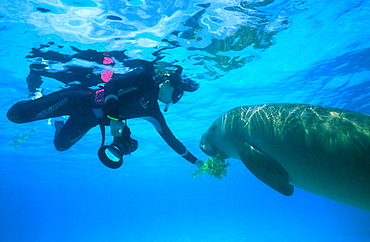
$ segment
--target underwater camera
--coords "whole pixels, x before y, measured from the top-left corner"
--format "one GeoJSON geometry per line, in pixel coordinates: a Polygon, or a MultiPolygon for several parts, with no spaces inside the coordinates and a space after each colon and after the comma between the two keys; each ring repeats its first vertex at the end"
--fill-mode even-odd
{"type": "Polygon", "coordinates": [[[133,139],[129,137],[115,137],[112,144],[108,145],[101,146],[98,151],[98,156],[101,162],[106,166],[110,168],[115,169],[119,168],[123,163],[123,156],[135,151],[138,147],[138,141],[133,139]]]}

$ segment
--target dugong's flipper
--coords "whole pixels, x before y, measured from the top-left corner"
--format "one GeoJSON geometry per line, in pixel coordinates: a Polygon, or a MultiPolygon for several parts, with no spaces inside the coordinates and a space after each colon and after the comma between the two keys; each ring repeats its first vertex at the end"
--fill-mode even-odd
{"type": "Polygon", "coordinates": [[[294,191],[294,187],[289,184],[289,176],[286,170],[276,160],[255,148],[246,142],[242,142],[238,148],[240,157],[242,161],[251,173],[253,174],[260,180],[272,188],[284,195],[288,196],[292,195],[294,191]]]}

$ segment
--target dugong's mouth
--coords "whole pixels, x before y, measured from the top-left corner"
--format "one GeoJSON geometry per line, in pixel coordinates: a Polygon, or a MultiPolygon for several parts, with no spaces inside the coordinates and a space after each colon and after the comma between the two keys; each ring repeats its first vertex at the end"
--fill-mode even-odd
{"type": "Polygon", "coordinates": [[[224,157],[227,157],[222,151],[215,146],[206,141],[206,140],[203,135],[200,142],[200,148],[203,152],[209,156],[213,156],[220,155],[224,157]]]}
{"type": "Polygon", "coordinates": [[[214,156],[216,153],[216,147],[210,144],[206,141],[205,136],[206,135],[202,135],[202,137],[199,145],[201,150],[206,154],[210,156],[214,156]]]}
{"type": "Polygon", "coordinates": [[[214,149],[215,147],[210,146],[212,145],[207,145],[203,143],[200,143],[200,149],[206,154],[210,156],[214,156],[216,153],[215,149],[214,149]]]}

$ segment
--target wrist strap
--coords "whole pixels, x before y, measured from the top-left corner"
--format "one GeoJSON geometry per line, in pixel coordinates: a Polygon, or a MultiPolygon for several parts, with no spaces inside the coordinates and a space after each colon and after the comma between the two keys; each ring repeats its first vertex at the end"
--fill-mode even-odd
{"type": "Polygon", "coordinates": [[[112,117],[109,115],[107,115],[107,119],[108,118],[115,121],[120,121],[120,119],[112,117]]]}

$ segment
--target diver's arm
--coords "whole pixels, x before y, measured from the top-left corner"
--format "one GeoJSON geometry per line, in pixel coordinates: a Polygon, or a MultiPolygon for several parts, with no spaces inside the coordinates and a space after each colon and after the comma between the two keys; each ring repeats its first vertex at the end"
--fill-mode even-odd
{"type": "Polygon", "coordinates": [[[135,78],[137,74],[133,71],[124,75],[117,79],[113,79],[106,83],[104,86],[105,105],[107,113],[107,116],[110,120],[110,130],[111,134],[115,137],[122,137],[122,130],[125,124],[121,120],[119,116],[118,90],[131,87],[134,85],[135,78]]]}
{"type": "Polygon", "coordinates": [[[119,120],[119,113],[118,94],[119,90],[128,90],[133,89],[140,88],[148,84],[148,78],[152,78],[149,75],[141,70],[134,70],[120,76],[120,78],[115,78],[106,83],[104,86],[105,105],[107,109],[107,113],[109,117],[112,117],[119,120]]]}
{"type": "Polygon", "coordinates": [[[107,116],[110,120],[111,134],[115,137],[122,137],[122,131],[125,125],[121,120],[119,113],[119,108],[120,110],[118,99],[118,95],[120,90],[133,90],[138,88],[142,88],[146,86],[148,82],[148,80],[152,80],[151,76],[141,70],[134,70],[123,75],[119,78],[110,80],[109,82],[105,84],[104,89],[105,101],[105,105],[107,113],[107,116]]]}
{"type": "Polygon", "coordinates": [[[156,129],[157,131],[165,141],[173,150],[185,159],[192,163],[193,164],[195,164],[198,160],[194,155],[190,153],[187,149],[173,134],[170,129],[167,125],[163,116],[161,112],[160,115],[156,115],[157,117],[150,120],[148,119],[153,125],[156,129]]]}
{"type": "Polygon", "coordinates": [[[118,91],[121,89],[132,87],[134,84],[137,74],[134,70],[130,72],[121,76],[117,80],[117,78],[111,80],[104,85],[104,95],[105,105],[107,110],[108,118],[113,118],[119,120],[119,114],[118,95],[118,91]]]}
{"type": "Polygon", "coordinates": [[[193,154],[189,152],[185,146],[174,136],[166,124],[166,127],[162,127],[162,131],[161,133],[158,129],[157,131],[170,147],[177,153],[185,159],[192,163],[193,165],[198,160],[193,154]]]}

